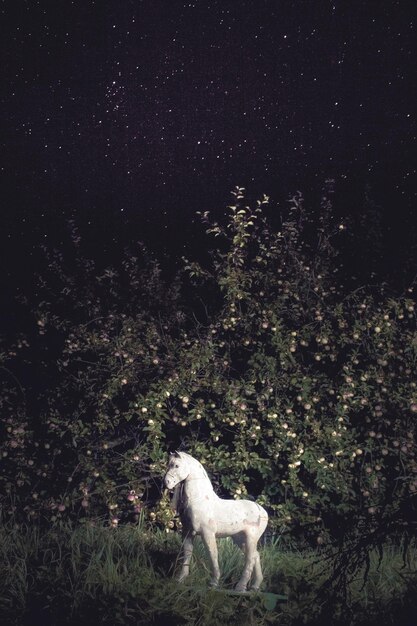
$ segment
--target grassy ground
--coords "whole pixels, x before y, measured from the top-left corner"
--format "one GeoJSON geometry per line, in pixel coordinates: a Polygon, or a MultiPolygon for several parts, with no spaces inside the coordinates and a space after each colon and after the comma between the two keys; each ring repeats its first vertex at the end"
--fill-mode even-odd
{"type": "Polygon", "coordinates": [[[275,624],[288,626],[309,625],[376,625],[415,626],[417,622],[417,549],[411,549],[405,567],[399,547],[387,546],[379,568],[377,555],[372,555],[369,577],[364,587],[360,576],[349,585],[347,601],[332,592],[331,565],[323,566],[319,552],[283,549],[277,543],[264,546],[261,555],[265,577],[264,591],[288,595],[288,601],[279,601],[273,610],[265,606],[272,597],[263,594],[231,595],[227,593],[238,579],[243,563],[242,555],[228,539],[220,542],[220,563],[223,574],[221,590],[208,590],[208,563],[202,543],[197,540],[191,573],[185,584],[178,585],[173,578],[181,541],[176,534],[130,526],[113,529],[102,527],[54,527],[42,532],[36,527],[18,528],[11,526],[0,526],[0,623],[19,625],[115,624],[207,625],[214,624],[275,624]]]}

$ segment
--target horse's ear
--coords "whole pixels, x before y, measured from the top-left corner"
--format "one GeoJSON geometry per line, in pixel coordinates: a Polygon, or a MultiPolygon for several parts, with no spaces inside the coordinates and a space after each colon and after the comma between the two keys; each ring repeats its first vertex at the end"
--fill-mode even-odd
{"type": "Polygon", "coordinates": [[[181,457],[181,453],[177,450],[174,452],[174,456],[178,458],[180,458],[181,457]]]}

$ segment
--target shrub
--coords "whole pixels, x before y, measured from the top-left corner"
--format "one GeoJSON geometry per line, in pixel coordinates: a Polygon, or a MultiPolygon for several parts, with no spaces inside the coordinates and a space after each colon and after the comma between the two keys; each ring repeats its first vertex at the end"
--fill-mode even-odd
{"type": "MultiPolygon", "coordinates": [[[[403,296],[388,295],[385,286],[350,290],[344,287],[337,256],[337,240],[345,235],[346,226],[333,216],[330,188],[324,190],[319,212],[307,211],[301,193],[294,194],[278,231],[270,226],[265,214],[270,200],[266,196],[251,209],[245,202],[243,188],[236,188],[224,219],[213,222],[207,212],[201,215],[207,234],[218,243],[207,264],[184,260],[184,271],[169,286],[163,281],[159,265],[141,249],[141,260],[127,252],[119,270],[98,271],[95,264],[82,258],[78,234],[73,230],[73,270],[64,272],[65,261],[58,253],[51,257],[40,287],[44,295],[36,310],[39,347],[49,368],[57,369],[38,402],[39,410],[15,402],[17,392],[5,392],[1,402],[5,415],[2,481],[5,509],[31,517],[108,516],[111,524],[137,516],[144,507],[150,519],[172,529],[174,522],[166,495],[160,500],[160,480],[170,447],[184,447],[206,466],[218,492],[227,497],[255,497],[270,510],[272,527],[321,544],[361,528],[372,535],[377,527],[391,534],[408,529],[416,508],[417,466],[415,458],[416,372],[417,339],[412,288],[403,296]],[[204,305],[198,311],[187,306],[200,298],[204,305]]],[[[3,354],[3,365],[11,369],[19,351],[32,349],[21,342],[3,354]]]]}

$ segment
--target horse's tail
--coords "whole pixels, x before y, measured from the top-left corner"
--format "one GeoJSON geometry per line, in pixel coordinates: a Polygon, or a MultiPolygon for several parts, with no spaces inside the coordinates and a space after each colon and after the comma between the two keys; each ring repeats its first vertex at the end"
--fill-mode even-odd
{"type": "Polygon", "coordinates": [[[260,505],[256,502],[255,503],[259,510],[261,518],[268,520],[269,518],[267,511],[260,505]]]}

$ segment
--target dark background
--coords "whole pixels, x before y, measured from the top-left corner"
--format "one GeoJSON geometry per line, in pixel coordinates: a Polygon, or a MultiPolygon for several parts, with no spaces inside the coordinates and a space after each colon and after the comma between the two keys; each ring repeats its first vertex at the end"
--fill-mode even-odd
{"type": "Polygon", "coordinates": [[[1,229],[3,313],[7,325],[13,317],[13,294],[30,292],[41,257],[40,245],[63,246],[67,219],[75,219],[85,239],[88,253],[103,263],[112,262],[129,242],[143,240],[170,267],[182,254],[196,255],[205,243],[195,211],[209,209],[219,216],[230,201],[229,192],[236,184],[247,188],[251,199],[266,193],[283,206],[289,193],[301,188],[310,202],[317,202],[325,180],[334,177],[340,212],[360,221],[366,192],[371,194],[383,235],[381,262],[384,271],[403,260],[405,250],[413,254],[415,227],[414,208],[416,189],[414,150],[416,137],[414,73],[415,59],[415,3],[400,1],[229,1],[125,0],[29,1],[14,0],[1,2],[2,39],[1,122],[1,229]]]}

